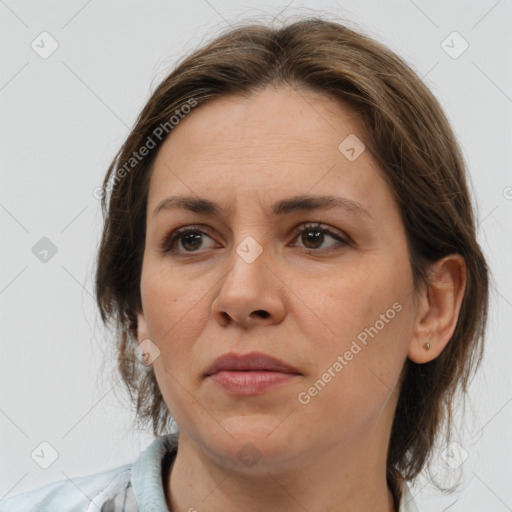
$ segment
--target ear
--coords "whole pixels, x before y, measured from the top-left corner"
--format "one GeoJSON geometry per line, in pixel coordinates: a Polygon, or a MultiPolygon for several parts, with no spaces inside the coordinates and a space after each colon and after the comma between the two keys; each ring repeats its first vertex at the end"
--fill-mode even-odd
{"type": "Polygon", "coordinates": [[[408,358],[417,363],[426,363],[436,358],[444,349],[453,335],[458,319],[466,284],[466,264],[464,258],[458,254],[452,254],[441,259],[433,264],[430,283],[428,289],[417,298],[417,312],[414,325],[414,333],[409,347],[408,358]],[[426,346],[427,342],[431,346],[427,350],[426,346]]]}
{"type": "Polygon", "coordinates": [[[139,344],[143,341],[149,338],[149,335],[148,330],[143,311],[142,310],[137,313],[137,322],[138,342],[139,344]]]}

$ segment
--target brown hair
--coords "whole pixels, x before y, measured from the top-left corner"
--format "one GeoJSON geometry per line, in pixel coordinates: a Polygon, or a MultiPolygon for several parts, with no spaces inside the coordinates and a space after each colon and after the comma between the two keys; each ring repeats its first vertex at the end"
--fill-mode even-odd
{"type": "Polygon", "coordinates": [[[158,86],[141,112],[134,127],[109,168],[103,183],[102,207],[105,223],[97,260],[96,297],[103,322],[114,324],[117,334],[118,367],[142,424],[151,420],[155,436],[167,433],[170,417],[152,370],[136,362],[133,351],[137,344],[137,312],[141,310],[140,280],[145,238],[145,218],[152,163],[164,138],[154,137],[167,122],[166,136],[171,131],[168,120],[186,105],[199,105],[218,97],[233,94],[246,95],[269,86],[287,85],[297,89],[316,91],[352,107],[364,124],[366,147],[378,163],[396,198],[407,234],[415,288],[428,282],[429,264],[449,254],[458,253],[464,257],[467,267],[467,281],[457,325],[450,341],[439,356],[427,364],[416,364],[407,358],[393,424],[387,458],[388,480],[395,490],[400,479],[410,480],[416,477],[429,459],[441,427],[445,421],[449,431],[454,397],[458,387],[465,393],[471,375],[482,359],[488,308],[488,267],[476,239],[476,226],[468,189],[464,160],[455,137],[438,101],[405,61],[378,42],[342,24],[315,16],[276,28],[254,22],[230,29],[183,60],[158,86]],[[158,146],[134,163],[133,156],[147,141],[150,136],[158,146]]]}

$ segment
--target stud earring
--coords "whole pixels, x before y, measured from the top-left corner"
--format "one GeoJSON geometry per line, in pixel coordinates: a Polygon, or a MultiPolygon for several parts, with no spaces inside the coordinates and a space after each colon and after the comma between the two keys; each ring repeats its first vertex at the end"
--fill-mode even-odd
{"type": "Polygon", "coordinates": [[[422,346],[426,349],[424,350],[429,350],[431,346],[430,343],[426,343],[422,346]]]}

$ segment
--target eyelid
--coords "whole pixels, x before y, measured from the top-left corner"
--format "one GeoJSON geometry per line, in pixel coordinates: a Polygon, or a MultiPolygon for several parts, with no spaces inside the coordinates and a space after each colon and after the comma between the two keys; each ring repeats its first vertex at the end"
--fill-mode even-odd
{"type": "MultiPolygon", "coordinates": [[[[293,240],[302,233],[308,230],[316,230],[320,231],[339,242],[332,247],[325,249],[312,249],[304,248],[302,249],[311,253],[325,254],[339,250],[339,246],[354,246],[352,238],[343,232],[331,227],[330,225],[319,222],[301,222],[292,232],[293,240]]],[[[180,252],[170,248],[179,240],[181,236],[190,232],[196,232],[202,235],[207,235],[210,239],[215,240],[208,232],[209,228],[203,225],[184,225],[184,226],[174,229],[169,232],[163,237],[162,241],[159,245],[160,252],[165,255],[172,254],[179,256],[190,256],[201,253],[201,251],[180,252]]]]}
{"type": "MultiPolygon", "coordinates": [[[[176,252],[169,248],[178,240],[180,236],[189,232],[196,232],[207,235],[213,240],[213,238],[208,232],[208,228],[203,225],[188,225],[188,224],[181,227],[176,228],[169,231],[164,235],[160,244],[159,245],[159,250],[164,256],[165,254],[176,252]]],[[[193,255],[193,252],[188,253],[193,255]]]]}
{"type": "Polygon", "coordinates": [[[346,234],[336,229],[331,227],[330,225],[319,222],[303,222],[296,227],[293,232],[294,236],[296,236],[301,233],[308,229],[314,230],[316,229],[325,233],[329,236],[346,243],[348,245],[353,243],[352,239],[346,234]]]}

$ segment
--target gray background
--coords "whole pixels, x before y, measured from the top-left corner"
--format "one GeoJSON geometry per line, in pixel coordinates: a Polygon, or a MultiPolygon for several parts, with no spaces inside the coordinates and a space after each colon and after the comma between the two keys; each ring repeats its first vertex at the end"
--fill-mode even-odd
{"type": "MultiPolygon", "coordinates": [[[[444,497],[423,476],[413,488],[420,510],[481,511],[512,511],[511,461],[512,387],[510,368],[512,316],[511,255],[512,181],[510,149],[512,140],[511,0],[453,1],[421,1],[259,2],[216,0],[122,2],[91,0],[28,2],[0,0],[1,67],[0,71],[1,149],[0,225],[2,234],[0,284],[1,345],[0,419],[1,445],[0,498],[55,481],[97,472],[132,461],[152,439],[151,433],[130,431],[131,409],[116,376],[108,336],[101,327],[92,296],[94,257],[100,234],[101,214],[93,190],[99,186],[107,167],[149,95],[176,60],[233,23],[252,16],[311,14],[329,14],[346,19],[348,24],[387,44],[417,71],[443,105],[462,146],[469,168],[474,198],[478,204],[479,240],[491,265],[494,278],[486,353],[483,369],[473,383],[466,414],[457,421],[459,446],[451,456],[465,461],[453,470],[438,451],[434,474],[446,481],[460,481],[457,493],[444,497]],[[30,455],[46,441],[60,454],[48,469],[41,468],[30,455]],[[470,46],[457,59],[449,55],[441,44],[455,30],[470,46]],[[30,45],[42,46],[40,34],[46,30],[59,46],[49,58],[42,58],[30,45]],[[43,263],[32,251],[35,245],[46,236],[58,250],[43,263]]],[[[461,41],[454,40],[454,52],[460,48],[461,41]]],[[[44,49],[50,49],[50,40],[45,38],[44,49]]],[[[46,458],[52,452],[43,445],[46,458]]]]}

